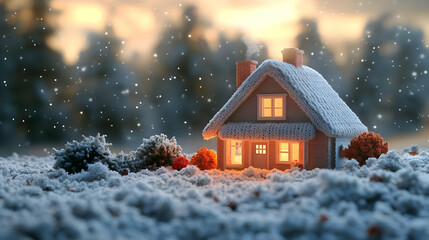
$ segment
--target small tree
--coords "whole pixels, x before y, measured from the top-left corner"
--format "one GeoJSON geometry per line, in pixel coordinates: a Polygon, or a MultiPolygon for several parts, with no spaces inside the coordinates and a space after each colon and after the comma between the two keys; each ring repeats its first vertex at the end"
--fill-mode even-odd
{"type": "Polygon", "coordinates": [[[217,164],[217,155],[212,150],[205,148],[200,148],[201,149],[197,150],[197,153],[192,156],[191,160],[191,164],[196,166],[201,170],[208,170],[216,168],[217,164]]]}
{"type": "Polygon", "coordinates": [[[149,139],[143,139],[142,144],[138,148],[135,153],[135,160],[142,162],[141,168],[144,169],[155,170],[163,166],[173,166],[173,160],[177,158],[182,156],[182,148],[177,143],[176,139],[173,136],[170,140],[165,134],[151,136],[149,139]]]}
{"type": "Polygon", "coordinates": [[[97,162],[101,162],[105,164],[113,157],[109,149],[110,143],[106,143],[105,139],[106,135],[97,134],[95,137],[91,136],[87,137],[83,136],[84,137],[83,141],[79,142],[75,141],[69,142],[65,145],[65,149],[57,150],[54,147],[54,157],[56,161],[53,167],[56,169],[63,168],[69,173],[78,173],[82,171],[88,169],[88,164],[92,164],[97,162]]]}
{"type": "Polygon", "coordinates": [[[388,149],[388,143],[383,141],[384,139],[378,134],[371,132],[364,132],[359,135],[354,137],[350,142],[348,148],[342,149],[341,156],[350,159],[348,160],[355,159],[358,161],[361,166],[364,165],[366,160],[371,157],[379,158],[380,154],[387,153],[388,149]]]}

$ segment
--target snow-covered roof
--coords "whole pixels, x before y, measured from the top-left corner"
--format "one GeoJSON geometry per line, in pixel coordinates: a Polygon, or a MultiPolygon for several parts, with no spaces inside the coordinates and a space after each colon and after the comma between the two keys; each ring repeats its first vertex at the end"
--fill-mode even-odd
{"type": "Polygon", "coordinates": [[[208,139],[215,137],[221,128],[227,120],[252,93],[266,76],[271,76],[288,92],[290,97],[297,103],[310,119],[316,128],[331,137],[352,137],[368,130],[367,129],[352,110],[346,104],[319,73],[310,67],[304,66],[297,68],[291,64],[275,60],[266,60],[248,77],[227,102],[215,115],[210,121],[203,131],[203,138],[208,139]]]}
{"type": "Polygon", "coordinates": [[[310,123],[255,123],[245,122],[243,123],[227,123],[223,125],[219,132],[219,137],[222,139],[254,140],[284,140],[284,139],[300,141],[313,139],[316,132],[314,126],[310,123]]]}

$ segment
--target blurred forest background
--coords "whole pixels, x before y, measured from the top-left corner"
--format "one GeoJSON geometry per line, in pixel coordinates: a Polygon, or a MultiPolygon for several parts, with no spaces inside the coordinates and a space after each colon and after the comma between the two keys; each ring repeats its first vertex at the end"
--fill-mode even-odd
{"type": "MultiPolygon", "coordinates": [[[[13,151],[19,152],[40,147],[48,149],[74,139],[80,139],[81,135],[108,134],[108,140],[117,145],[133,148],[145,137],[161,133],[176,137],[189,153],[202,146],[214,146],[212,142],[205,142],[201,136],[201,131],[211,118],[235,91],[235,62],[247,59],[256,60],[260,63],[269,58],[281,59],[280,48],[277,56],[269,56],[269,45],[242,34],[231,36],[221,31],[215,32],[218,42],[215,47],[211,46],[205,34],[200,34],[207,25],[207,19],[200,17],[198,8],[192,5],[180,6],[181,14],[176,21],[163,27],[155,45],[147,58],[136,53],[130,57],[123,56],[127,42],[117,36],[117,30],[108,23],[102,32],[87,31],[88,45],[82,49],[74,64],[67,62],[62,54],[50,45],[51,38],[60,30],[55,21],[62,13],[52,8],[50,0],[35,0],[17,6],[8,1],[0,1],[0,151],[9,154],[13,151]]],[[[412,135],[424,134],[429,112],[429,94],[427,90],[429,62],[428,48],[425,43],[423,30],[413,26],[392,24],[393,14],[383,14],[368,21],[358,41],[348,47],[346,60],[340,64],[335,59],[335,52],[322,40],[317,20],[310,18],[299,19],[300,30],[296,37],[296,47],[305,50],[304,62],[321,73],[368,127],[389,140],[405,134],[412,135]]]]}

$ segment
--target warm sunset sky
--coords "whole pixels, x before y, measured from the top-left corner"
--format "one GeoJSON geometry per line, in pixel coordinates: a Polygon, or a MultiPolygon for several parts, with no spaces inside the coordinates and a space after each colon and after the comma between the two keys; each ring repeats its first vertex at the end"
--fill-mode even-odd
{"type": "Polygon", "coordinates": [[[165,24],[177,22],[184,7],[190,4],[197,6],[197,10],[207,23],[208,27],[205,33],[212,45],[216,45],[216,32],[220,30],[228,34],[243,33],[252,38],[266,43],[269,49],[269,53],[272,58],[279,58],[281,48],[296,45],[294,41],[299,29],[298,25],[300,18],[311,18],[317,20],[323,40],[339,57],[342,51],[347,52],[346,46],[351,42],[358,40],[367,21],[388,12],[392,13],[400,24],[405,24],[415,26],[424,30],[426,39],[429,45],[429,0],[374,0],[370,1],[348,0],[327,0],[323,1],[311,0],[210,0],[179,1],[173,0],[52,0],[52,7],[61,11],[57,23],[61,29],[51,43],[54,47],[64,53],[68,63],[73,63],[77,58],[77,53],[86,46],[85,32],[90,31],[102,32],[106,24],[112,24],[117,35],[125,41],[126,50],[124,55],[131,56],[136,51],[147,57],[153,54],[151,50],[165,24]]]}

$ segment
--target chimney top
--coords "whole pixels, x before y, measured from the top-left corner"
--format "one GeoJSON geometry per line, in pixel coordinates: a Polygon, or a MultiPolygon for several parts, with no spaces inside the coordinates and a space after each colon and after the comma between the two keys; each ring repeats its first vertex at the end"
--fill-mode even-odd
{"type": "Polygon", "coordinates": [[[256,70],[258,62],[254,60],[249,60],[245,61],[240,61],[236,62],[236,84],[237,90],[245,80],[249,77],[252,72],[256,70]]]}
{"type": "Polygon", "coordinates": [[[283,62],[285,62],[293,65],[298,68],[303,66],[303,57],[304,51],[297,48],[285,48],[282,50],[283,58],[283,62]]]}

